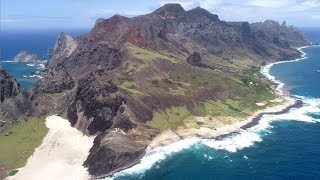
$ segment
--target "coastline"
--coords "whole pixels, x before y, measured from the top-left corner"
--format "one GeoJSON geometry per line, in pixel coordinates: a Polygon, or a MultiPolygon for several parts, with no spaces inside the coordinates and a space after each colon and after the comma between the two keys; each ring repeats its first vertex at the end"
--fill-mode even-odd
{"type": "MultiPolygon", "coordinates": [[[[174,146],[175,143],[178,143],[189,139],[191,144],[192,143],[196,142],[195,138],[200,139],[217,139],[225,137],[230,135],[240,130],[244,130],[252,127],[258,124],[262,116],[266,114],[269,115],[276,115],[283,114],[287,112],[293,108],[298,108],[302,106],[302,101],[292,98],[289,93],[284,93],[285,89],[284,88],[285,84],[278,80],[270,74],[270,70],[273,65],[277,64],[293,62],[299,61],[303,60],[307,58],[306,53],[302,50],[309,47],[316,47],[319,45],[311,45],[297,48],[302,54],[300,58],[292,60],[274,62],[262,67],[260,72],[269,80],[276,84],[276,88],[274,89],[274,93],[278,95],[282,101],[279,105],[268,107],[262,110],[257,111],[252,115],[248,117],[240,119],[238,122],[216,129],[203,128],[195,129],[184,129],[175,131],[167,130],[156,137],[152,141],[147,148],[145,157],[154,154],[162,149],[167,149],[166,147],[174,146]]],[[[132,170],[123,170],[127,172],[119,171],[115,176],[128,172],[131,172],[135,170],[134,166],[132,170]]],[[[152,162],[144,162],[142,158],[140,163],[146,163],[150,164],[152,162]]]]}
{"type": "Polygon", "coordinates": [[[196,129],[197,128],[187,129],[180,129],[175,132],[171,130],[166,130],[156,137],[152,141],[147,148],[146,154],[156,151],[160,148],[167,146],[178,141],[190,138],[211,139],[215,139],[227,136],[241,129],[246,129],[252,127],[257,124],[260,118],[265,114],[275,114],[284,113],[292,108],[300,106],[300,102],[288,96],[283,96],[281,100],[282,100],[281,104],[274,106],[270,106],[265,109],[257,111],[252,115],[248,117],[241,119],[237,122],[233,124],[223,126],[223,127],[215,129],[206,128],[202,128],[196,129]]]}

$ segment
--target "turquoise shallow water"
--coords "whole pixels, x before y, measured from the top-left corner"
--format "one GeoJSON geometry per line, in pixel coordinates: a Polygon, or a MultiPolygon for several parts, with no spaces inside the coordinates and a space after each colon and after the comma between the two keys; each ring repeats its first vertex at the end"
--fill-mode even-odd
{"type": "Polygon", "coordinates": [[[39,77],[35,76],[34,77],[34,73],[39,73],[44,68],[41,66],[34,66],[30,64],[26,63],[21,63],[5,62],[1,62],[0,60],[0,66],[4,67],[4,69],[5,69],[16,78],[23,88],[27,89],[31,89],[34,83],[38,80],[39,80],[39,77]]]}

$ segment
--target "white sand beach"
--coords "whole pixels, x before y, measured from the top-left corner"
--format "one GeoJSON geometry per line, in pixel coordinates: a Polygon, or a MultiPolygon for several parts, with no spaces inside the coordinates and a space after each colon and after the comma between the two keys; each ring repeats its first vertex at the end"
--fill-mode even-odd
{"type": "Polygon", "coordinates": [[[46,125],[49,129],[48,133],[45,137],[40,147],[36,148],[34,154],[29,158],[25,167],[22,167],[16,175],[12,177],[8,177],[8,179],[21,180],[86,180],[90,178],[90,176],[86,168],[82,166],[84,162],[89,154],[89,151],[93,144],[94,137],[89,137],[84,135],[76,129],[71,127],[69,121],[57,116],[51,116],[46,119],[46,125]]]}

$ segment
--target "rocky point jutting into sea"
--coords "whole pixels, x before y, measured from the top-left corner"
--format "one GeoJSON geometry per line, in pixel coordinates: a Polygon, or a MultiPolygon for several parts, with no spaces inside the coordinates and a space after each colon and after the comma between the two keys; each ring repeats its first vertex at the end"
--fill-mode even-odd
{"type": "MultiPolygon", "coordinates": [[[[237,22],[227,22],[220,20],[218,16],[198,7],[187,12],[178,4],[167,4],[152,13],[131,18],[116,15],[108,19],[99,19],[89,33],[77,38],[61,33],[51,53],[52,59],[41,74],[43,78],[38,81],[30,93],[28,116],[48,116],[57,114],[69,120],[72,126],[88,136],[96,136],[89,155],[83,164],[88,170],[91,176],[96,177],[110,176],[117,172],[135,165],[155,143],[158,138],[169,131],[176,135],[192,129],[195,135],[202,130],[216,130],[228,126],[233,126],[227,133],[251,121],[252,116],[265,109],[275,112],[288,107],[295,103],[272,92],[275,84],[259,74],[260,66],[272,62],[298,58],[302,53],[294,48],[311,44],[297,28],[270,20],[259,23],[237,22]]],[[[206,137],[221,135],[226,133],[208,133],[206,137]]]]}

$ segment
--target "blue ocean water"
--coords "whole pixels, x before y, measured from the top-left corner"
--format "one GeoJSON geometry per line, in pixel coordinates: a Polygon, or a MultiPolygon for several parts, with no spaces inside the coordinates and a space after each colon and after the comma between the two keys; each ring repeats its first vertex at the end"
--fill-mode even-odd
{"type": "Polygon", "coordinates": [[[39,58],[49,60],[48,52],[53,46],[58,37],[59,33],[63,31],[73,36],[79,36],[84,34],[89,30],[81,29],[75,30],[23,30],[25,31],[17,30],[5,30],[0,32],[0,66],[2,66],[17,79],[23,88],[28,89],[32,88],[33,84],[40,78],[32,74],[42,70],[41,66],[31,66],[27,63],[16,63],[8,62],[22,50],[26,50],[31,53],[36,53],[39,58]]]}
{"type": "MultiPolygon", "coordinates": [[[[208,140],[194,139],[184,140],[153,152],[142,159],[141,163],[129,169],[116,174],[115,179],[123,180],[140,179],[152,180],[163,179],[167,180],[192,179],[265,179],[294,179],[298,180],[305,179],[320,179],[320,73],[316,72],[320,67],[320,47],[311,47],[303,49],[308,58],[300,61],[278,64],[273,65],[269,73],[285,84],[294,98],[302,100],[303,106],[300,108],[291,109],[288,113],[280,115],[264,115],[257,126],[244,130],[240,130],[231,136],[218,140],[208,140]]],[[[316,31],[305,33],[315,41],[320,39],[320,30],[316,31]]]]}

